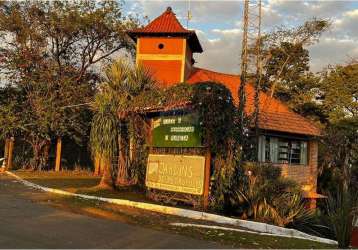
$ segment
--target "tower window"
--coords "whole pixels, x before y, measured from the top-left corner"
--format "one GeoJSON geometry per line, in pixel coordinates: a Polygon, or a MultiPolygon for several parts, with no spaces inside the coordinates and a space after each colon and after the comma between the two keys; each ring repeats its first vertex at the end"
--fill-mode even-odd
{"type": "Polygon", "coordinates": [[[164,44],[160,43],[158,46],[159,49],[163,49],[164,48],[164,44]]]}

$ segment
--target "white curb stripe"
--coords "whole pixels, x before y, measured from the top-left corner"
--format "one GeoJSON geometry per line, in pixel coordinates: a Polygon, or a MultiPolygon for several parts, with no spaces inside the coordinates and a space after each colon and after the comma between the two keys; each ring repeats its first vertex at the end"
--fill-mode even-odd
{"type": "MultiPolygon", "coordinates": [[[[246,233],[261,235],[269,236],[278,237],[295,238],[304,240],[308,240],[307,238],[295,236],[287,235],[279,235],[261,232],[250,231],[241,229],[224,227],[220,226],[216,226],[200,224],[182,223],[171,223],[169,224],[173,226],[184,227],[196,227],[200,228],[213,229],[227,231],[243,232],[246,233]]],[[[332,241],[328,239],[327,238],[327,242],[323,242],[321,243],[333,244],[337,244],[337,242],[336,241],[332,241]]]]}
{"type": "Polygon", "coordinates": [[[294,229],[290,229],[276,226],[263,223],[243,220],[202,212],[185,209],[152,204],[121,199],[113,199],[81,194],[77,194],[57,189],[43,187],[25,180],[13,173],[6,170],[6,174],[7,174],[13,177],[27,186],[47,192],[63,195],[77,197],[85,199],[96,200],[118,205],[128,206],[160,213],[179,216],[189,218],[191,219],[204,220],[217,223],[237,226],[261,233],[264,233],[270,235],[287,237],[310,240],[328,244],[337,245],[337,241],[319,237],[307,234],[294,229]]]}

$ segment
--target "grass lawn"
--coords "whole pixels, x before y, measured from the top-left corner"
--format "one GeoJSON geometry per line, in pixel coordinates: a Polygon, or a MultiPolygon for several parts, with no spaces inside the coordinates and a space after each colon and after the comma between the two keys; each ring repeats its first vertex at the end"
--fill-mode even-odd
{"type": "MultiPolygon", "coordinates": [[[[89,200],[44,193],[35,197],[33,201],[44,203],[77,213],[119,221],[151,228],[201,239],[219,242],[226,246],[236,248],[280,248],[309,249],[336,248],[334,246],[306,240],[292,239],[283,237],[265,236],[255,234],[194,227],[178,227],[169,224],[178,222],[185,223],[214,225],[218,224],[189,219],[175,216],[165,215],[135,208],[120,206],[98,201],[89,200]]],[[[122,198],[140,201],[148,201],[143,191],[131,189],[125,189],[116,191],[110,190],[101,190],[93,189],[99,182],[100,178],[94,176],[89,172],[43,172],[15,171],[16,174],[29,181],[48,187],[57,188],[74,192],[114,198],[122,198]]]]}
{"type": "Polygon", "coordinates": [[[58,172],[52,171],[40,171],[42,172],[32,171],[19,170],[14,172],[17,175],[24,179],[37,184],[40,185],[51,188],[56,188],[75,193],[97,196],[108,198],[112,198],[125,199],[136,201],[149,202],[154,203],[154,202],[145,197],[145,192],[136,187],[124,187],[120,189],[116,190],[101,189],[95,188],[100,182],[100,177],[94,176],[92,172],[86,171],[62,171],[58,172]]]}

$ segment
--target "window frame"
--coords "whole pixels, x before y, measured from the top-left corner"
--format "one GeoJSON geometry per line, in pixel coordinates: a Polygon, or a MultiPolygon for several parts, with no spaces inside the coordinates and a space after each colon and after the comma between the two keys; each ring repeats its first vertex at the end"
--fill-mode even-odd
{"type": "Polygon", "coordinates": [[[309,139],[302,139],[291,137],[286,137],[271,135],[262,135],[259,137],[258,154],[258,161],[260,162],[276,164],[285,165],[300,165],[305,166],[309,165],[309,151],[308,147],[309,139]],[[280,148],[286,147],[281,145],[286,142],[287,151],[285,152],[280,151],[280,148]],[[280,158],[280,154],[282,155],[286,153],[287,157],[285,159],[284,157],[280,158]],[[295,162],[292,162],[293,156],[295,154],[295,162]],[[270,160],[266,160],[269,156],[270,160]],[[297,160],[299,156],[299,164],[297,160]],[[297,150],[294,152],[292,151],[297,150]]]}

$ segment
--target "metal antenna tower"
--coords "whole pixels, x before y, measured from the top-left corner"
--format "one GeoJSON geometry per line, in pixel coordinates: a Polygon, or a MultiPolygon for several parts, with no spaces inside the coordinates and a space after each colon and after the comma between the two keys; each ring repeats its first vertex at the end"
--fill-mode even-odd
{"type": "Polygon", "coordinates": [[[192,1],[188,0],[188,5],[187,18],[187,22],[186,25],[188,30],[189,28],[189,22],[192,18],[191,7],[191,2],[192,1]]]}
{"type": "MultiPolygon", "coordinates": [[[[261,29],[262,7],[261,0],[244,0],[243,25],[243,36],[242,41],[241,64],[241,74],[240,79],[241,81],[239,91],[239,113],[241,121],[240,122],[240,134],[244,139],[245,127],[245,115],[246,97],[245,88],[248,82],[253,83],[255,87],[254,106],[253,116],[252,117],[255,124],[256,132],[256,137],[257,143],[254,144],[258,146],[258,126],[259,104],[259,90],[260,92],[262,66],[261,63],[262,59],[261,54],[261,29]]],[[[251,118],[249,122],[252,123],[251,118]]]]}

